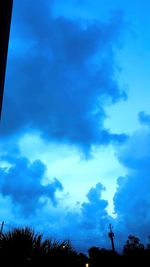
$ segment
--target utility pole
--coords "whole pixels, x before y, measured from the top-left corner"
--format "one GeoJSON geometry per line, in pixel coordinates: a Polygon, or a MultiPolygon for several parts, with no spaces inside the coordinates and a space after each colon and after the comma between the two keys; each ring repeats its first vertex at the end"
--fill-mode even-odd
{"type": "Polygon", "coordinates": [[[9,40],[10,30],[11,20],[12,12],[13,0],[0,0],[0,117],[1,119],[2,106],[4,90],[5,77],[6,69],[7,57],[9,40]]]}
{"type": "Polygon", "coordinates": [[[108,233],[109,239],[110,237],[112,247],[112,251],[115,251],[114,238],[114,233],[113,233],[111,224],[109,224],[109,226],[110,232],[108,233]]]}
{"type": "Polygon", "coordinates": [[[4,222],[4,220],[1,225],[0,233],[0,237],[1,236],[3,232],[4,222]]]}

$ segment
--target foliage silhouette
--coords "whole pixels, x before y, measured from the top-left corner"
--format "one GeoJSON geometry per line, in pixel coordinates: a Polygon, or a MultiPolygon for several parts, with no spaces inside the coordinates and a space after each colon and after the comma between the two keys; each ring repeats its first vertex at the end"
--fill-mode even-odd
{"type": "Polygon", "coordinates": [[[29,267],[37,266],[46,267],[85,267],[88,262],[90,267],[97,267],[106,265],[111,264],[121,266],[125,264],[130,266],[131,264],[135,265],[136,261],[142,259],[141,266],[144,264],[144,260],[149,261],[150,259],[150,243],[148,242],[146,249],[140,241],[140,239],[132,235],[129,236],[127,241],[123,248],[123,254],[121,255],[114,251],[105,249],[106,248],[91,247],[88,251],[88,256],[82,253],[77,253],[73,248],[70,242],[66,240],[62,242],[54,241],[48,239],[44,240],[40,234],[36,234],[32,229],[28,228],[18,228],[0,235],[0,252],[1,266],[24,267],[28,266],[29,267]]]}
{"type": "Polygon", "coordinates": [[[113,263],[112,262],[116,263],[119,262],[120,258],[119,254],[117,252],[110,250],[104,249],[106,248],[101,248],[101,249],[97,247],[91,247],[88,251],[89,255],[90,263],[92,267],[98,267],[103,263],[101,262],[105,262],[105,264],[108,264],[109,262],[113,263]]]}
{"type": "Polygon", "coordinates": [[[73,249],[69,241],[65,241],[61,243],[57,242],[53,242],[49,240],[42,240],[42,235],[35,234],[33,230],[29,228],[24,228],[22,229],[15,229],[6,233],[1,235],[0,240],[0,252],[1,262],[5,263],[5,266],[49,266],[49,263],[54,264],[50,266],[64,266],[68,267],[71,266],[76,266],[77,257],[77,253],[73,249]]]}
{"type": "Polygon", "coordinates": [[[40,256],[45,253],[46,247],[46,243],[42,241],[42,236],[40,235],[35,234],[33,230],[29,228],[24,228],[22,229],[15,229],[6,233],[1,235],[0,240],[0,254],[2,261],[8,264],[20,265],[23,266],[32,260],[38,255],[40,255],[40,256]]]}
{"type": "Polygon", "coordinates": [[[135,235],[131,235],[127,238],[129,239],[127,240],[125,245],[123,249],[123,254],[127,256],[142,256],[144,251],[144,246],[141,242],[140,244],[140,239],[134,236],[135,235]]]}

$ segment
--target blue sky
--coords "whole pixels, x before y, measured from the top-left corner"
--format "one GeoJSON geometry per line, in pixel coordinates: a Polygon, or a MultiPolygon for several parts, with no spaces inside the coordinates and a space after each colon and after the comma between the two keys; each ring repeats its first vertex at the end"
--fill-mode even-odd
{"type": "Polygon", "coordinates": [[[70,238],[77,249],[85,251],[87,247],[94,245],[110,247],[110,243],[107,236],[109,222],[113,224],[116,237],[116,245],[119,249],[129,234],[138,235],[144,242],[150,233],[149,225],[150,221],[149,169],[150,157],[149,145],[150,127],[150,89],[149,75],[150,61],[150,46],[149,33],[150,29],[149,12],[150,5],[148,1],[114,1],[67,0],[39,1],[27,0],[14,0],[14,6],[9,50],[2,119],[0,127],[0,152],[1,158],[0,173],[0,218],[6,222],[5,229],[18,225],[30,225],[50,236],[61,238],[70,238]]]}

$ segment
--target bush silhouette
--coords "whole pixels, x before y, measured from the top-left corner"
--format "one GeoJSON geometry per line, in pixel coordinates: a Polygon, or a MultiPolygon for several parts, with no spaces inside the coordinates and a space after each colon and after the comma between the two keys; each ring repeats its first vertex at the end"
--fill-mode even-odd
{"type": "Polygon", "coordinates": [[[33,260],[37,255],[41,255],[45,253],[46,249],[46,243],[42,241],[42,236],[40,235],[35,234],[33,230],[29,228],[24,228],[20,229],[15,229],[6,233],[1,235],[0,240],[0,252],[1,260],[7,264],[10,264],[19,265],[23,266],[27,264],[33,260]]]}
{"type": "Polygon", "coordinates": [[[110,264],[113,265],[122,266],[122,264],[129,265],[133,262],[133,266],[138,260],[138,265],[141,257],[143,263],[144,263],[143,259],[149,262],[150,256],[150,248],[149,241],[145,249],[144,246],[140,241],[141,240],[133,235],[129,236],[123,249],[123,254],[121,255],[114,251],[103,248],[95,247],[91,247],[88,251],[89,257],[82,253],[77,253],[73,248],[70,242],[66,240],[66,241],[61,242],[49,240],[43,240],[42,235],[36,233],[30,228],[18,228],[13,230],[6,233],[0,235],[0,252],[1,266],[24,267],[28,266],[29,267],[37,266],[46,267],[85,267],[88,262],[90,267],[97,267],[106,265],[110,264]]]}
{"type": "Polygon", "coordinates": [[[139,238],[134,236],[135,235],[131,235],[127,238],[129,239],[127,240],[125,245],[123,249],[123,254],[127,256],[133,257],[134,256],[138,257],[139,256],[143,256],[144,250],[144,246],[141,242],[140,244],[140,240],[139,238]]]}
{"type": "Polygon", "coordinates": [[[42,241],[42,235],[35,234],[33,230],[29,228],[23,228],[21,229],[15,229],[6,233],[1,235],[0,240],[0,252],[1,262],[3,262],[4,266],[20,266],[18,267],[27,266],[63,266],[68,267],[73,266],[77,266],[78,259],[77,254],[73,249],[71,243],[68,241],[60,242],[48,240],[42,241]]]}
{"type": "Polygon", "coordinates": [[[92,247],[88,250],[90,263],[91,264],[90,266],[94,267],[98,267],[102,265],[103,261],[106,265],[107,264],[111,262],[116,263],[120,260],[120,258],[119,254],[114,251],[105,249],[105,248],[92,247]]]}

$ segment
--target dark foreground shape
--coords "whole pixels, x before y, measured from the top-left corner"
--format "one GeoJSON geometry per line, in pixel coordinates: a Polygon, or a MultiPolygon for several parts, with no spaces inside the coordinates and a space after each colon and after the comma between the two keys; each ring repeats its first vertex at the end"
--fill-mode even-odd
{"type": "Polygon", "coordinates": [[[11,22],[12,10],[13,0],[0,0],[0,116],[1,118],[2,105],[4,90],[5,75],[6,69],[7,56],[9,39],[10,29],[11,22]]]}
{"type": "Polygon", "coordinates": [[[45,267],[92,267],[115,266],[149,266],[150,258],[150,248],[149,244],[145,249],[138,238],[130,235],[124,247],[123,254],[121,255],[114,251],[96,247],[91,247],[88,252],[90,254],[87,256],[82,253],[77,253],[73,248],[70,241],[66,241],[60,242],[42,238],[42,235],[36,234],[32,229],[28,228],[18,228],[11,231],[4,233],[0,235],[0,266],[5,267],[5,266],[18,267],[34,267],[38,266],[45,267]]]}

